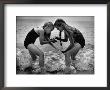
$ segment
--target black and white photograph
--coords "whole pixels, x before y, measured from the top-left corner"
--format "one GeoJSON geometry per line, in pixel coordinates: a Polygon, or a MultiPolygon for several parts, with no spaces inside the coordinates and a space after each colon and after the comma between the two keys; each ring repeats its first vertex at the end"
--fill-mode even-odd
{"type": "Polygon", "coordinates": [[[94,52],[94,26],[94,16],[16,16],[16,74],[19,75],[23,74],[24,75],[30,74],[39,75],[63,75],[77,75],[82,74],[80,75],[89,74],[95,75],[95,62],[94,57],[95,59],[94,52]]]}
{"type": "Polygon", "coordinates": [[[8,87],[64,87],[97,87],[99,86],[104,87],[108,84],[106,83],[107,77],[107,36],[107,6],[105,5],[59,5],[42,5],[44,4],[38,5],[34,4],[30,5],[15,5],[6,5],[5,10],[5,23],[6,21],[5,28],[6,32],[5,33],[6,42],[5,43],[6,47],[5,74],[6,81],[5,86],[8,87]]]}

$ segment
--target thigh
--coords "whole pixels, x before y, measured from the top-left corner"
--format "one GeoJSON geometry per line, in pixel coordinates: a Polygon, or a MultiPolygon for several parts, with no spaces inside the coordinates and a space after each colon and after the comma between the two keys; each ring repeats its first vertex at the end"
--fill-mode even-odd
{"type": "Polygon", "coordinates": [[[81,45],[79,43],[75,43],[73,48],[72,49],[68,51],[68,54],[72,55],[76,55],[81,48],[81,45]]]}
{"type": "Polygon", "coordinates": [[[30,52],[32,53],[30,54],[38,55],[38,56],[44,53],[37,47],[37,46],[33,44],[29,44],[27,47],[27,48],[29,51],[30,52]]]}

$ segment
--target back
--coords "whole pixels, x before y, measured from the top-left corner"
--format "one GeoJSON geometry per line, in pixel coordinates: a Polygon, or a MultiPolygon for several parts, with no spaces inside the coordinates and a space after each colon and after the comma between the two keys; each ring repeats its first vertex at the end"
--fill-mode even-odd
{"type": "Polygon", "coordinates": [[[76,40],[74,41],[80,44],[82,48],[85,46],[85,40],[82,34],[79,30],[75,28],[73,31],[73,38],[76,40]]]}

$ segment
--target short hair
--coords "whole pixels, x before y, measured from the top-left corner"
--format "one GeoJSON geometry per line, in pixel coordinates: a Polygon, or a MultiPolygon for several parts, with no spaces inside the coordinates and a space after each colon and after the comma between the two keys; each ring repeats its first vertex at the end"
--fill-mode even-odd
{"type": "Polygon", "coordinates": [[[67,24],[66,23],[63,19],[57,19],[54,24],[55,28],[56,27],[58,26],[59,28],[62,24],[63,23],[67,24]]]}
{"type": "Polygon", "coordinates": [[[54,26],[52,22],[47,22],[43,25],[43,29],[47,26],[53,26],[54,29],[54,26]]]}

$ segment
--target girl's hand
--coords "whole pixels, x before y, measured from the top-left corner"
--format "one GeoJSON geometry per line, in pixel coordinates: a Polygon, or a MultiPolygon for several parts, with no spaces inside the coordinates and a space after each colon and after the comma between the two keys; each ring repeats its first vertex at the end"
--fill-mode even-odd
{"type": "Polygon", "coordinates": [[[55,37],[55,39],[59,40],[59,37],[55,37]]]}
{"type": "Polygon", "coordinates": [[[57,40],[53,39],[52,41],[53,43],[57,42],[57,40]]]}

